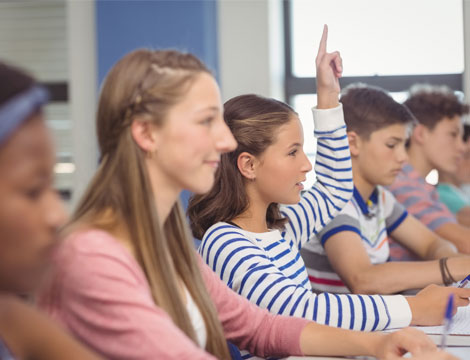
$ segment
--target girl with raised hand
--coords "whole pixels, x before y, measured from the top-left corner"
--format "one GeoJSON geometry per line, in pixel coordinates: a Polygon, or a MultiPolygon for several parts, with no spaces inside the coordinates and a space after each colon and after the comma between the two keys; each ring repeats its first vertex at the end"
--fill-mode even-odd
{"type": "Polygon", "coordinates": [[[49,320],[20,298],[17,294],[32,294],[44,276],[50,262],[51,253],[58,245],[57,229],[65,222],[65,213],[58,196],[52,187],[54,159],[54,151],[41,109],[46,103],[48,98],[46,90],[36,84],[33,78],[16,68],[0,63],[0,313],[0,360],[25,359],[45,359],[49,360],[76,359],[99,359],[71,338],[49,320]]]}
{"type": "Polygon", "coordinates": [[[254,303],[274,313],[306,318],[323,324],[350,329],[368,331],[407,326],[440,324],[449,292],[455,292],[459,307],[468,304],[469,289],[453,289],[430,286],[414,297],[389,296],[313,294],[303,259],[298,251],[323,228],[345,205],[351,196],[353,187],[351,161],[341,105],[338,100],[340,90],[338,80],[342,69],[339,53],[326,53],[327,34],[325,28],[316,61],[318,105],[313,111],[318,148],[315,166],[317,181],[312,188],[301,193],[306,174],[312,168],[303,150],[303,133],[297,114],[287,105],[276,100],[253,95],[242,95],[229,100],[224,104],[224,118],[239,144],[234,152],[223,155],[212,190],[208,194],[196,195],[190,200],[188,211],[194,236],[203,240],[199,250],[204,260],[228,286],[254,303]]]}
{"type": "Polygon", "coordinates": [[[64,230],[64,244],[55,256],[55,274],[40,296],[41,306],[84,342],[109,359],[229,359],[226,339],[257,355],[319,354],[336,355],[372,354],[382,359],[409,349],[415,353],[435,351],[435,347],[424,334],[411,329],[389,335],[354,332],[329,327],[293,317],[276,316],[254,305],[228,288],[197,256],[178,200],[181,190],[187,189],[196,193],[205,193],[212,187],[221,154],[235,149],[236,143],[222,117],[222,106],[216,82],[204,65],[194,56],[174,51],[137,50],[126,55],[111,69],[102,88],[97,115],[98,140],[101,152],[101,163],[70,223],[64,230]]]}

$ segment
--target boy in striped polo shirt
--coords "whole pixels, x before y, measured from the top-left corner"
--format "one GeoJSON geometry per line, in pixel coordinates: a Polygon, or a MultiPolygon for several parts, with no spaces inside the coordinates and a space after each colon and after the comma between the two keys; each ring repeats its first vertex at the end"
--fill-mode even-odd
{"type": "MultiPolygon", "coordinates": [[[[455,217],[439,199],[439,195],[434,187],[425,182],[425,178],[431,170],[436,169],[440,171],[451,173],[455,172],[465,149],[462,138],[462,125],[461,116],[469,113],[469,105],[462,104],[455,94],[448,88],[422,85],[411,89],[409,98],[404,103],[413,114],[418,122],[412,133],[407,151],[408,155],[408,162],[403,168],[390,188],[397,200],[405,206],[408,211],[441,237],[455,244],[460,252],[470,254],[470,227],[457,223],[455,217]]],[[[405,250],[401,249],[400,253],[396,254],[397,259],[406,258],[410,254],[405,250]]]]}
{"type": "Polygon", "coordinates": [[[319,232],[314,240],[304,246],[302,253],[313,289],[317,291],[325,291],[341,293],[378,294],[390,294],[412,289],[422,288],[431,283],[446,283],[450,277],[456,280],[463,279],[470,271],[470,257],[458,255],[454,245],[441,239],[405,210],[405,209],[384,186],[391,184],[407,159],[405,143],[409,126],[413,121],[413,116],[404,106],[396,102],[382,89],[361,85],[357,85],[346,89],[340,100],[343,106],[351,155],[354,187],[353,196],[340,213],[319,232]],[[388,262],[390,254],[389,235],[413,252],[418,258],[431,261],[388,262]],[[436,259],[452,257],[441,264],[436,259]]]}

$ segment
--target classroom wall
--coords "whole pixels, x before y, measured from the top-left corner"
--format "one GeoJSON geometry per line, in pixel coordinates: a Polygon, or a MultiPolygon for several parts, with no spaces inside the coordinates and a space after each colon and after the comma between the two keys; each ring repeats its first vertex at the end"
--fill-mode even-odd
{"type": "Polygon", "coordinates": [[[219,59],[221,92],[224,101],[241,94],[252,93],[284,100],[284,46],[282,0],[255,1],[223,0],[218,2],[219,59]]]}
{"type": "MultiPolygon", "coordinates": [[[[140,47],[161,48],[173,48],[194,53],[218,76],[217,12],[217,2],[200,0],[176,1],[115,1],[97,0],[93,2],[68,2],[69,42],[74,45],[69,52],[69,60],[71,71],[70,86],[74,111],[73,112],[74,133],[73,137],[76,168],[71,208],[77,203],[97,166],[98,153],[94,123],[98,90],[105,76],[114,63],[126,53],[140,47]]],[[[187,202],[188,193],[184,193],[183,202],[187,202]]]]}
{"type": "Polygon", "coordinates": [[[198,56],[213,70],[217,73],[218,63],[216,1],[203,1],[199,0],[183,1],[115,1],[97,0],[96,5],[96,24],[98,71],[98,79],[100,83],[112,65],[127,52],[140,47],[165,48],[169,47],[192,52],[198,56]]]}

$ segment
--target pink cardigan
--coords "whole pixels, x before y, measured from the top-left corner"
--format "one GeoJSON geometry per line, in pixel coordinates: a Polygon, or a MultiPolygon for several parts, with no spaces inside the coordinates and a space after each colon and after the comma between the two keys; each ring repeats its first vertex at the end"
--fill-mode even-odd
{"type": "MultiPolygon", "coordinates": [[[[98,230],[73,233],[64,242],[55,259],[56,271],[50,283],[39,295],[38,302],[40,307],[70,330],[76,337],[107,358],[118,359],[212,359],[213,357],[200,348],[175,325],[165,311],[154,304],[147,281],[141,268],[126,248],[108,233],[98,230]]],[[[273,315],[257,307],[228,288],[201,259],[200,266],[206,286],[215,305],[227,339],[239,347],[259,356],[274,355],[300,355],[300,334],[307,322],[303,319],[273,315]]]]}

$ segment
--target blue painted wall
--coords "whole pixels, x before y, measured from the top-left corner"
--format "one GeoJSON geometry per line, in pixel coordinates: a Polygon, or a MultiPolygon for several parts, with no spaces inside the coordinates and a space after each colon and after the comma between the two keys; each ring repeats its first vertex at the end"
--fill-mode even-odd
{"type": "Polygon", "coordinates": [[[216,74],[218,69],[217,54],[217,2],[213,0],[202,0],[146,1],[134,0],[120,1],[96,0],[98,79],[100,84],[109,70],[116,61],[129,51],[142,47],[159,48],[174,48],[194,53],[216,74]]]}

